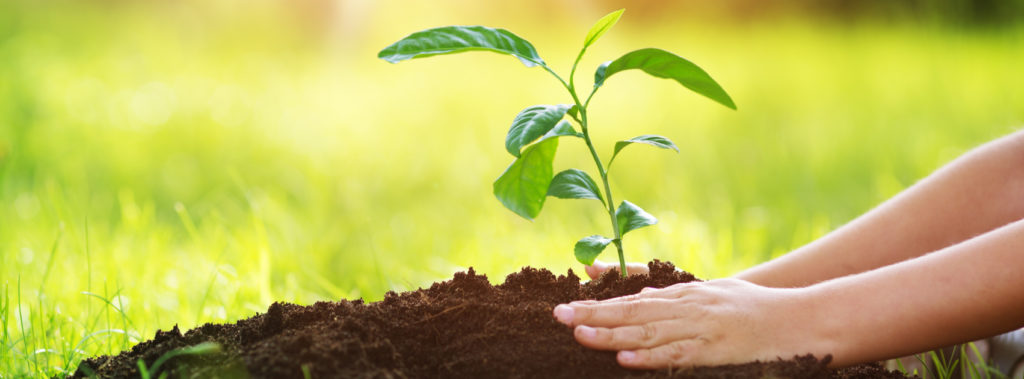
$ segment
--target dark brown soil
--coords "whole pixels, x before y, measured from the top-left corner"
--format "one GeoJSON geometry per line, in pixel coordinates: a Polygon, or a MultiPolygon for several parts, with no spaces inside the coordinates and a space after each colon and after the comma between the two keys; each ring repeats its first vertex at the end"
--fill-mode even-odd
{"type": "Polygon", "coordinates": [[[176,326],[171,331],[158,331],[154,338],[116,356],[100,356],[83,361],[75,375],[80,378],[91,372],[101,377],[139,377],[139,359],[150,368],[159,357],[171,350],[210,341],[222,344],[223,352],[199,356],[178,356],[167,361],[160,370],[172,377],[223,377],[302,378],[305,371],[312,377],[478,378],[483,377],[564,377],[795,378],[903,378],[901,374],[889,372],[876,365],[863,365],[837,371],[825,368],[831,357],[818,358],[807,356],[769,362],[676,370],[632,371],[617,366],[614,352],[588,350],[575,342],[571,330],[553,319],[552,308],[559,303],[585,299],[603,299],[637,292],[644,287],[659,287],[696,280],[691,274],[676,271],[670,263],[650,262],[651,274],[624,279],[612,274],[584,284],[572,272],[556,278],[551,272],[527,267],[507,277],[505,283],[494,286],[471,269],[466,273],[456,273],[453,279],[433,284],[430,288],[401,293],[388,292],[383,301],[367,304],[361,301],[319,302],[309,307],[275,302],[266,312],[229,325],[207,324],[182,334],[176,326]]]}

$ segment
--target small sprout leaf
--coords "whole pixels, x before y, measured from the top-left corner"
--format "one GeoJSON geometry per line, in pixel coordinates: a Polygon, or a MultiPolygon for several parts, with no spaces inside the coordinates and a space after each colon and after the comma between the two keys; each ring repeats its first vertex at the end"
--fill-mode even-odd
{"type": "Polygon", "coordinates": [[[628,201],[623,200],[615,213],[621,237],[630,231],[643,227],[653,225],[657,223],[657,219],[639,207],[628,201]]]}
{"type": "Polygon", "coordinates": [[[577,119],[579,113],[579,109],[577,105],[572,105],[567,112],[572,118],[577,119]]]}
{"type": "MultiPolygon", "coordinates": [[[[506,137],[505,143],[507,151],[514,156],[519,157],[523,147],[533,142],[553,130],[569,109],[568,105],[561,104],[559,105],[538,105],[529,107],[520,112],[514,119],[506,137]]],[[[574,130],[571,134],[575,134],[574,130]]]]}
{"type": "Polygon", "coordinates": [[[619,72],[632,69],[639,69],[653,76],[674,80],[693,91],[732,109],[736,109],[736,106],[728,94],[705,71],[693,63],[668,51],[655,48],[645,48],[628,53],[615,60],[599,66],[595,75],[595,87],[601,86],[607,78],[619,72]]]}
{"type": "Polygon", "coordinates": [[[459,53],[469,51],[489,51],[516,56],[526,67],[531,67],[545,64],[531,43],[524,39],[504,29],[499,29],[480,26],[445,26],[415,32],[379,51],[378,57],[392,63],[396,63],[404,60],[427,57],[437,55],[459,53]]]}
{"type": "Polygon", "coordinates": [[[641,135],[628,140],[618,141],[615,145],[613,155],[609,164],[613,161],[619,152],[627,146],[636,143],[646,144],[664,149],[668,149],[676,151],[678,154],[679,150],[678,147],[670,140],[666,137],[657,135],[641,135]]]}
{"type": "Polygon", "coordinates": [[[592,27],[585,38],[584,45],[584,49],[590,46],[613,26],[618,22],[625,9],[621,9],[610,13],[601,18],[592,27]]]}
{"type": "Polygon", "coordinates": [[[574,251],[576,259],[581,263],[588,265],[592,265],[594,261],[613,240],[599,235],[594,235],[580,239],[575,245],[574,251]]]}
{"type": "Polygon", "coordinates": [[[553,174],[553,161],[558,145],[558,138],[547,138],[525,149],[519,158],[512,163],[493,184],[493,193],[505,207],[528,220],[532,220],[541,212],[553,174]]]}
{"type": "Polygon", "coordinates": [[[558,173],[552,180],[546,195],[564,199],[595,199],[605,203],[596,183],[586,172],[576,169],[569,169],[558,173]]]}

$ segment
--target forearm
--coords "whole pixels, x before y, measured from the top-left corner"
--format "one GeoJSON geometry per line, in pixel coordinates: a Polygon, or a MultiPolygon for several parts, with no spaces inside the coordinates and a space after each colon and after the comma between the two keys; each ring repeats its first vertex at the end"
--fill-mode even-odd
{"type": "Polygon", "coordinates": [[[1024,219],[967,241],[921,257],[860,274],[828,281],[806,288],[818,320],[819,336],[830,345],[837,366],[900,356],[1002,333],[1024,326],[1024,244],[1024,219]]]}
{"type": "Polygon", "coordinates": [[[1024,217],[1024,146],[1024,133],[1019,132],[980,147],[954,161],[880,206],[820,239],[779,258],[737,274],[736,278],[771,287],[799,287],[892,264],[946,247],[1024,217]]]}

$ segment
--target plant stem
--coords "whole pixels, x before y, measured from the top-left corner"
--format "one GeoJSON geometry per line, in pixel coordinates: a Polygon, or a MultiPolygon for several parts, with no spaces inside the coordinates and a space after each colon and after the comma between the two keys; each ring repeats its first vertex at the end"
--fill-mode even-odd
{"type": "Polygon", "coordinates": [[[594,147],[589,135],[587,112],[587,107],[597,88],[594,89],[587,98],[586,103],[581,102],[576,92],[574,84],[574,76],[576,68],[586,49],[584,48],[577,57],[573,65],[570,75],[569,82],[567,82],[561,77],[547,66],[543,64],[538,64],[557,79],[558,79],[570,94],[580,114],[580,123],[584,140],[598,169],[600,175],[604,186],[605,195],[607,199],[607,212],[611,221],[614,234],[613,242],[616,247],[618,255],[620,267],[620,273],[623,278],[628,276],[619,226],[615,213],[614,202],[608,179],[608,173],[594,147]]]}
{"type": "Polygon", "coordinates": [[[626,266],[618,222],[615,213],[614,202],[608,178],[608,173],[601,161],[597,153],[589,136],[588,123],[586,108],[580,105],[574,93],[574,98],[577,102],[581,117],[581,126],[584,140],[589,149],[600,174],[607,200],[607,212],[611,221],[614,234],[613,242],[616,247],[619,259],[620,267],[620,272],[623,278],[627,276],[626,266]]]}

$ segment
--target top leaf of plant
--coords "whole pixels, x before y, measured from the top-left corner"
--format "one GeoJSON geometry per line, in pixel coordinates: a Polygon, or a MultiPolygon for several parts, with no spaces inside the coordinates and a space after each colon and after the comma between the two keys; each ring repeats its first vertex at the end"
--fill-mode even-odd
{"type": "Polygon", "coordinates": [[[607,78],[619,72],[632,69],[640,69],[652,76],[674,80],[693,91],[732,109],[736,109],[736,106],[730,97],[714,79],[702,69],[693,63],[668,51],[655,48],[645,48],[628,53],[613,61],[602,64],[595,74],[595,87],[601,86],[607,78]]]}
{"type": "Polygon", "coordinates": [[[378,57],[391,63],[395,63],[405,60],[439,55],[481,50],[494,52],[516,56],[526,67],[531,67],[545,64],[531,43],[504,29],[479,26],[446,26],[416,32],[388,46],[379,52],[378,57]]]}
{"type": "Polygon", "coordinates": [[[626,9],[621,9],[606,15],[600,19],[592,26],[585,39],[584,44],[584,49],[590,46],[613,26],[615,25],[625,10],[626,9]]]}

